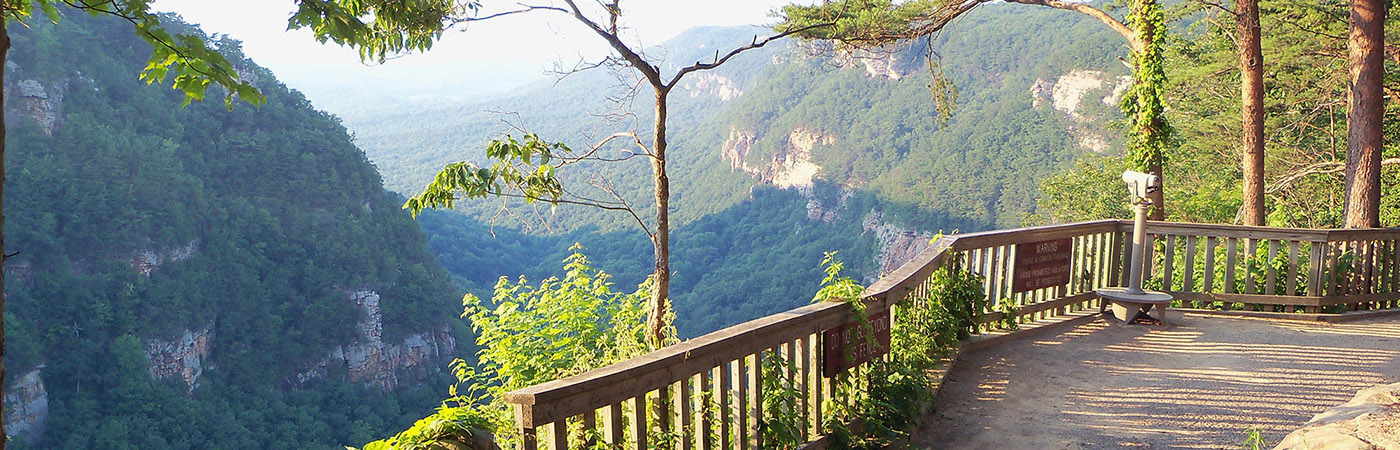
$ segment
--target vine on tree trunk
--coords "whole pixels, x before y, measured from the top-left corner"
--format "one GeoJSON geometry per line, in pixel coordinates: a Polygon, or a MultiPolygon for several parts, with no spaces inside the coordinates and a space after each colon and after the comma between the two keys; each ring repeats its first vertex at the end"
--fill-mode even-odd
{"type": "MultiPolygon", "coordinates": [[[[1132,12],[1128,18],[1130,25],[1137,30],[1142,44],[1132,55],[1132,68],[1134,75],[1134,85],[1120,105],[1128,121],[1131,131],[1127,148],[1128,161],[1133,169],[1162,176],[1162,170],[1166,162],[1166,153],[1172,143],[1174,132],[1164,115],[1165,106],[1163,100],[1167,84],[1163,55],[1167,33],[1163,12],[1157,0],[1135,0],[1132,12]]],[[[1159,192],[1153,200],[1156,207],[1153,220],[1160,220],[1163,203],[1159,192]]]]}

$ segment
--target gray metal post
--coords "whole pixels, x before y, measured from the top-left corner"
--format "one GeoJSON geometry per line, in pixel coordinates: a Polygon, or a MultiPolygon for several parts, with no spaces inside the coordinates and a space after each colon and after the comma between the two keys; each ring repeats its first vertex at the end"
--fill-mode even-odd
{"type": "Polygon", "coordinates": [[[1146,293],[1142,288],[1142,277],[1144,269],[1145,248],[1148,244],[1145,229],[1146,218],[1151,208],[1150,202],[1144,202],[1140,203],[1134,202],[1135,216],[1133,234],[1133,245],[1130,264],[1129,283],[1125,292],[1129,294],[1141,294],[1146,293]]]}

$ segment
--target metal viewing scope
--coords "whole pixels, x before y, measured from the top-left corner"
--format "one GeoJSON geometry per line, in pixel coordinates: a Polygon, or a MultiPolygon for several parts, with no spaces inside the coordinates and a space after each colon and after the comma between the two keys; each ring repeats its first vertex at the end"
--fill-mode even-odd
{"type": "Polygon", "coordinates": [[[1149,194],[1155,192],[1160,191],[1161,187],[1159,176],[1133,171],[1125,171],[1122,176],[1122,179],[1126,184],[1134,204],[1150,204],[1149,194]]]}

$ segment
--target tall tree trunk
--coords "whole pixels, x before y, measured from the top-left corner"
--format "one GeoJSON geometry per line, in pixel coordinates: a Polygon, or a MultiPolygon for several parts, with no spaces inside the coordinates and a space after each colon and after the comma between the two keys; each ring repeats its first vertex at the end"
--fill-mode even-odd
{"type": "MultiPolygon", "coordinates": [[[[1167,184],[1163,169],[1164,152],[1167,144],[1169,131],[1164,116],[1163,94],[1167,81],[1163,61],[1163,51],[1165,30],[1159,30],[1157,25],[1163,21],[1160,4],[1155,0],[1134,0],[1134,22],[1142,46],[1135,49],[1134,65],[1135,89],[1137,98],[1133,134],[1133,142],[1130,146],[1130,158],[1139,169],[1156,176],[1163,187],[1167,184]]],[[[1147,194],[1154,207],[1147,218],[1160,221],[1165,219],[1165,201],[1163,189],[1158,189],[1147,194]]]]}
{"type": "Polygon", "coordinates": [[[1261,47],[1258,0],[1235,0],[1235,6],[1241,75],[1242,139],[1243,202],[1241,215],[1244,225],[1265,226],[1264,134],[1264,110],[1263,59],[1261,47]]]}
{"type": "MultiPolygon", "coordinates": [[[[4,197],[5,171],[4,159],[5,139],[4,106],[3,95],[0,95],[0,387],[4,386],[5,376],[4,357],[4,325],[3,321],[4,299],[3,273],[6,253],[3,245],[4,239],[3,227],[4,219],[3,201],[4,197]]],[[[0,90],[3,90],[4,81],[3,66],[7,60],[7,56],[10,45],[10,40],[6,26],[8,18],[0,15],[0,90]]],[[[7,435],[4,430],[4,422],[0,419],[0,450],[6,447],[7,435]]],[[[0,402],[0,418],[4,418],[4,411],[3,402],[0,402]]]]}
{"type": "Polygon", "coordinates": [[[1348,56],[1350,89],[1348,100],[1348,146],[1345,176],[1346,191],[1345,226],[1349,228],[1379,227],[1380,171],[1384,93],[1382,87],[1384,48],[1384,25],[1387,14],[1386,0],[1351,0],[1350,16],[1349,52],[1348,56]]]}
{"type": "Polygon", "coordinates": [[[666,134],[668,87],[656,87],[655,92],[655,130],[652,166],[654,179],[656,214],[657,219],[655,232],[652,237],[655,257],[654,280],[648,323],[649,337],[655,347],[659,348],[664,342],[664,318],[667,313],[669,293],[669,181],[666,171],[666,151],[667,147],[666,134]]]}

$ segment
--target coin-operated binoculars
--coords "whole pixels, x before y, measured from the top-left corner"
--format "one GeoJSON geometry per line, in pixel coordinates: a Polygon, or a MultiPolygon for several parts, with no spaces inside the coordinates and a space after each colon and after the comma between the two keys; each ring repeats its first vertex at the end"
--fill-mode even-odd
{"type": "Polygon", "coordinates": [[[1149,195],[1161,189],[1160,179],[1155,175],[1126,170],[1121,177],[1126,184],[1130,195],[1130,200],[1135,212],[1131,258],[1129,266],[1129,278],[1127,287],[1112,287],[1095,290],[1101,298],[1112,303],[1115,317],[1126,322],[1141,320],[1152,322],[1160,322],[1165,316],[1165,309],[1172,299],[1171,295],[1161,292],[1142,290],[1142,278],[1145,261],[1146,247],[1151,244],[1147,238],[1145,229],[1147,216],[1153,205],[1149,195]],[[1149,313],[1155,305],[1157,312],[1156,318],[1149,313]]]}

